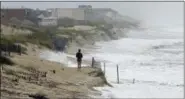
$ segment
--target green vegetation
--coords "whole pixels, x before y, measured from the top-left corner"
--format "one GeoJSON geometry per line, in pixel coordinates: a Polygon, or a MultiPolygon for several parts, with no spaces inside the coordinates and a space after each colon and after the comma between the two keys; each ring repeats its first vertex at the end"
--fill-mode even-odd
{"type": "Polygon", "coordinates": [[[11,69],[7,69],[5,72],[7,73],[5,74],[12,75],[16,75],[16,71],[15,71],[11,69]]]}
{"type": "MultiPolygon", "coordinates": [[[[2,56],[0,56],[0,64],[12,65],[16,64],[10,59],[6,57],[2,56]]],[[[1,65],[1,66],[2,66],[3,65],[1,65]]]]}
{"type": "Polygon", "coordinates": [[[56,34],[67,35],[70,37],[74,38],[78,35],[80,35],[84,37],[87,33],[86,33],[83,31],[72,29],[61,29],[63,30],[58,30],[56,33],[56,34]]]}
{"type": "MultiPolygon", "coordinates": [[[[48,48],[51,49],[52,47],[52,37],[58,37],[62,36],[62,38],[66,36],[67,36],[67,38],[75,40],[77,36],[81,36],[85,39],[88,39],[90,35],[95,35],[93,34],[88,33],[88,31],[85,31],[66,28],[61,29],[57,29],[57,27],[39,27],[23,26],[12,26],[12,28],[16,29],[29,30],[33,32],[32,34],[23,34],[5,35],[2,36],[1,43],[5,44],[9,44],[20,43],[26,45],[28,43],[39,45],[39,47],[43,46],[48,48]],[[59,35],[61,36],[58,36],[59,35]]],[[[79,25],[83,24],[82,25],[96,26],[96,29],[99,30],[105,31],[111,38],[113,38],[112,35],[107,27],[110,28],[112,28],[112,25],[110,25],[102,21],[103,22],[90,22],[86,21],[82,22],[80,20],[78,24],[78,20],[75,24],[79,25]]],[[[70,20],[71,23],[69,24],[74,24],[73,22],[74,20],[66,19],[60,19],[60,22],[58,23],[62,23],[59,25],[63,25],[62,21],[63,22],[69,22],[69,20],[70,20]]],[[[25,50],[27,49],[22,48],[25,50]]]]}
{"type": "Polygon", "coordinates": [[[92,22],[93,21],[83,20],[76,20],[69,18],[65,17],[67,18],[62,18],[58,19],[58,26],[71,27],[75,26],[76,25],[85,25],[94,26],[98,26],[102,25],[107,24],[104,20],[100,21],[92,22]]]}
{"type": "Polygon", "coordinates": [[[104,31],[110,38],[114,40],[115,38],[109,30],[110,29],[108,29],[104,27],[98,27],[98,29],[104,31]]]}
{"type": "Polygon", "coordinates": [[[52,48],[52,40],[50,36],[47,32],[48,31],[44,32],[33,28],[31,29],[35,31],[31,34],[20,34],[8,35],[4,36],[6,35],[2,35],[1,43],[4,44],[10,44],[19,43],[23,44],[30,43],[38,45],[40,45],[44,46],[48,48],[52,48]]]}
{"type": "Polygon", "coordinates": [[[29,97],[32,97],[34,99],[50,99],[48,98],[47,98],[45,94],[41,93],[38,93],[34,94],[30,94],[29,97]]]}

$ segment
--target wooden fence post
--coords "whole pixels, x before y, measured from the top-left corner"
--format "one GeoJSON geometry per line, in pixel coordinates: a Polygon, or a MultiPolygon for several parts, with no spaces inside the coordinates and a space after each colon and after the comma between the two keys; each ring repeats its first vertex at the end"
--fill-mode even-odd
{"type": "Polygon", "coordinates": [[[19,55],[21,55],[21,47],[18,43],[18,47],[17,45],[18,49],[19,55]]]}
{"type": "Polygon", "coordinates": [[[119,66],[117,64],[117,82],[119,85],[119,66]]]}
{"type": "Polygon", "coordinates": [[[92,57],[92,69],[94,66],[94,57],[92,57]]]}
{"type": "MultiPolygon", "coordinates": [[[[2,47],[1,41],[0,44],[0,58],[2,54],[2,50],[1,45],[2,47]]],[[[2,39],[2,35],[0,35],[0,41],[2,39]]],[[[0,34],[2,31],[2,27],[0,30],[0,34]]],[[[1,65],[1,64],[0,63],[0,65],[1,65]]]]}
{"type": "Polygon", "coordinates": [[[8,56],[10,56],[11,48],[10,47],[11,45],[8,41],[7,50],[8,56]]]}
{"type": "Polygon", "coordinates": [[[106,72],[106,65],[104,61],[104,76],[106,72]]]}
{"type": "Polygon", "coordinates": [[[20,44],[20,56],[22,53],[22,48],[20,44]]]}
{"type": "Polygon", "coordinates": [[[8,50],[8,55],[10,56],[11,51],[9,47],[10,47],[9,45],[8,50]]]}
{"type": "Polygon", "coordinates": [[[5,55],[8,55],[9,53],[9,47],[8,49],[9,45],[8,43],[6,46],[6,50],[5,55]]]}
{"type": "Polygon", "coordinates": [[[133,85],[135,82],[135,77],[133,80],[133,85]]]}

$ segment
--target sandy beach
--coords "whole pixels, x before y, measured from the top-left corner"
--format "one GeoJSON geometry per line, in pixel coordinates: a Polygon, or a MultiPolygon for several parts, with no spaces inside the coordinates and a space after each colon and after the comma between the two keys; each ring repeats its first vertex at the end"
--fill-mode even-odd
{"type": "Polygon", "coordinates": [[[100,95],[100,93],[94,90],[93,91],[93,87],[98,86],[103,86],[107,83],[103,79],[101,70],[93,68],[87,67],[83,67],[80,72],[75,68],[68,67],[62,66],[62,64],[45,60],[44,60],[39,57],[40,53],[44,50],[46,50],[46,48],[39,49],[36,45],[30,44],[27,45],[29,46],[26,46],[28,50],[26,55],[22,54],[21,56],[16,54],[15,53],[11,54],[11,58],[16,65],[11,66],[5,65],[3,65],[1,69],[2,71],[1,75],[2,77],[2,82],[1,87],[2,91],[2,95],[1,99],[12,99],[14,98],[31,99],[31,97],[38,97],[38,95],[49,98],[50,99],[73,98],[84,97],[89,97],[89,95],[100,95]]]}

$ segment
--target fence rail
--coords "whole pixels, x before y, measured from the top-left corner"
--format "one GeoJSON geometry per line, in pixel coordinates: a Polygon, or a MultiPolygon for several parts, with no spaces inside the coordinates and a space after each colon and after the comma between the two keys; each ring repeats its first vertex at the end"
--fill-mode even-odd
{"type": "MultiPolygon", "coordinates": [[[[96,61],[94,57],[92,57],[92,63],[91,67],[93,68],[97,68],[97,67],[102,69],[101,62],[103,62],[103,71],[105,76],[106,74],[106,62],[104,61],[96,61]]],[[[120,83],[119,80],[120,82],[119,75],[119,65],[117,64],[116,66],[117,70],[116,68],[117,72],[116,70],[117,76],[117,83],[119,84],[120,83]]]]}

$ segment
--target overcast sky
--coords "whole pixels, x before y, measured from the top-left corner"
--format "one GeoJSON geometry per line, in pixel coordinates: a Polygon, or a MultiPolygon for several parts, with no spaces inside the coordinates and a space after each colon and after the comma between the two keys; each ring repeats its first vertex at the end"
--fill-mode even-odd
{"type": "Polygon", "coordinates": [[[127,15],[137,19],[145,21],[150,23],[159,24],[183,24],[184,7],[183,2],[2,2],[1,5],[1,7],[11,7],[15,8],[23,6],[27,8],[32,8],[36,9],[37,8],[41,9],[52,8],[74,8],[81,4],[85,4],[92,5],[92,7],[97,8],[95,7],[102,8],[111,8],[115,10],[116,10],[123,15],[127,15]]]}

